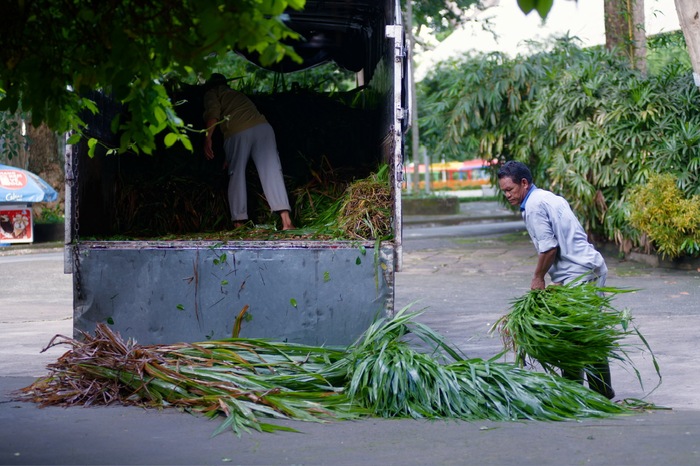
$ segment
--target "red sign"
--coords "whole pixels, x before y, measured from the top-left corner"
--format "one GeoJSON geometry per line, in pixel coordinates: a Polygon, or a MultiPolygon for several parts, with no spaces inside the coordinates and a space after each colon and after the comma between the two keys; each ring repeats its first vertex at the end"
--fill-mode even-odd
{"type": "Polygon", "coordinates": [[[33,231],[32,212],[30,208],[12,207],[0,207],[0,243],[29,243],[33,242],[33,231]]]}
{"type": "Polygon", "coordinates": [[[27,185],[27,179],[26,175],[22,172],[13,170],[0,170],[0,187],[7,189],[21,189],[27,185]]]}

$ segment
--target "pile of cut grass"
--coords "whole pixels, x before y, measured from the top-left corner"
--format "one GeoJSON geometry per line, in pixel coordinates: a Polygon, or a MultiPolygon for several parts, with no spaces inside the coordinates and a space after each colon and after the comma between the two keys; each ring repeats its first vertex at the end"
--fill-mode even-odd
{"type": "Polygon", "coordinates": [[[461,419],[466,420],[560,420],[610,416],[629,412],[628,408],[615,404],[580,385],[552,375],[527,371],[512,364],[465,358],[431,329],[415,321],[416,314],[405,308],[392,318],[378,319],[355,344],[343,349],[236,338],[198,343],[161,346],[144,346],[122,340],[105,325],[98,325],[94,336],[85,333],[80,341],[63,337],[49,345],[64,344],[72,347],[56,363],[49,365],[50,374],[20,391],[19,399],[46,405],[84,405],[117,403],[155,407],[178,407],[214,418],[223,415],[225,420],[215,433],[230,429],[239,434],[250,429],[264,431],[289,430],[264,419],[292,419],[306,421],[326,421],[330,419],[352,419],[364,416],[461,419]],[[408,336],[421,339],[424,344],[419,352],[406,340],[408,336]]]}
{"type": "Polygon", "coordinates": [[[388,239],[392,236],[391,193],[388,177],[388,166],[384,164],[366,178],[352,180],[352,174],[331,168],[327,161],[315,170],[311,170],[311,179],[303,185],[296,186],[290,193],[295,201],[293,212],[296,230],[284,231],[277,229],[279,215],[270,212],[265,197],[260,193],[255,197],[256,211],[265,213],[250,221],[242,228],[229,228],[227,203],[223,192],[215,192],[214,188],[195,185],[183,178],[171,181],[178,186],[189,188],[179,193],[167,179],[163,185],[153,182],[143,187],[143,183],[124,187],[120,192],[120,209],[118,217],[123,233],[111,236],[107,240],[179,240],[258,241],[335,240],[361,240],[372,241],[388,239]],[[172,192],[166,203],[161,195],[163,191],[172,192]]]}
{"type": "Polygon", "coordinates": [[[344,192],[352,181],[353,173],[344,172],[332,167],[327,159],[323,157],[321,165],[314,169],[310,169],[310,179],[305,183],[294,188],[291,194],[295,200],[294,211],[295,220],[304,230],[314,231],[318,234],[328,235],[336,237],[341,236],[337,226],[337,219],[344,192]]]}
{"type": "Polygon", "coordinates": [[[612,402],[578,384],[554,375],[529,371],[512,364],[465,357],[429,327],[413,320],[418,314],[407,313],[405,308],[392,319],[381,319],[373,324],[349,351],[349,363],[347,392],[352,401],[376,415],[384,417],[439,418],[444,419],[513,421],[521,419],[559,421],[592,417],[602,417],[629,412],[627,408],[612,402]],[[420,352],[408,342],[407,337],[420,344],[420,352]]]}
{"type": "Polygon", "coordinates": [[[332,367],[346,355],[342,350],[238,338],[187,344],[141,346],[130,340],[125,342],[105,324],[98,324],[94,336],[84,333],[81,341],[63,337],[50,345],[63,344],[72,348],[49,366],[50,375],[21,390],[20,399],[38,403],[42,406],[105,405],[116,403],[149,407],[176,407],[215,418],[221,413],[227,418],[216,433],[230,428],[237,433],[251,428],[261,431],[287,430],[283,427],[261,422],[261,418],[289,418],[307,421],[334,418],[340,419],[357,417],[359,410],[353,408],[337,385],[343,374],[334,373],[332,367]]]}
{"type": "Polygon", "coordinates": [[[387,239],[392,236],[392,201],[388,175],[388,165],[384,164],[366,178],[345,182],[338,181],[330,170],[317,174],[312,181],[295,192],[297,200],[296,215],[304,226],[303,231],[314,232],[318,235],[330,236],[336,239],[345,239],[373,241],[387,239]]]}
{"type": "Polygon", "coordinates": [[[355,239],[374,240],[386,238],[392,234],[391,197],[388,175],[388,165],[383,165],[379,170],[368,178],[351,183],[346,190],[337,217],[338,228],[344,236],[355,239]]]}

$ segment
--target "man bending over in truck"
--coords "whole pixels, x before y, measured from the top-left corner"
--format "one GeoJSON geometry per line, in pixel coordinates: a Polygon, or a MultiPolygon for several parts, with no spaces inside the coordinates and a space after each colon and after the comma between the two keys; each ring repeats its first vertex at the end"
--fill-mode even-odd
{"type": "Polygon", "coordinates": [[[248,221],[246,182],[246,166],[249,159],[253,159],[267,200],[272,211],[279,213],[282,223],[282,230],[294,229],[290,214],[291,210],[285,186],[273,128],[248,97],[228,87],[226,77],[215,72],[206,83],[208,89],[204,96],[204,119],[207,130],[204,148],[205,157],[210,160],[214,158],[212,143],[212,135],[218,122],[224,137],[224,147],[229,178],[228,187],[228,198],[231,216],[235,226],[242,226],[248,221]]]}

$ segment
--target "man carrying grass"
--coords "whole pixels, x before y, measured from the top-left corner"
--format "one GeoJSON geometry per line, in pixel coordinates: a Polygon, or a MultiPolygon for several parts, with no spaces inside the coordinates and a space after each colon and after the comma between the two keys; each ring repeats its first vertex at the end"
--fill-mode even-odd
{"type": "MultiPolygon", "coordinates": [[[[538,252],[538,260],[531,283],[531,289],[545,289],[545,275],[549,273],[553,285],[565,284],[584,276],[582,282],[596,280],[599,287],[604,286],[607,274],[607,267],[601,254],[591,245],[583,228],[565,199],[549,191],[538,188],[533,184],[531,172],[527,166],[520,162],[508,161],[497,172],[500,188],[511,205],[519,205],[528,233],[538,252]]],[[[607,361],[586,369],[589,388],[611,400],[615,394],[611,386],[609,363],[607,361]]],[[[562,373],[563,377],[583,381],[583,374],[562,373]]]]}

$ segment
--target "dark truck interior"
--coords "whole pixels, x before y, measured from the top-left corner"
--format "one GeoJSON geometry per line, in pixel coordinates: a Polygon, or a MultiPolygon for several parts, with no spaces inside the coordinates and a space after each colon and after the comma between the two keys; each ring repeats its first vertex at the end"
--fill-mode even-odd
{"type": "MultiPolygon", "coordinates": [[[[383,52],[381,44],[384,33],[384,28],[388,5],[393,4],[380,0],[308,0],[303,11],[289,10],[286,24],[293,30],[302,35],[303,39],[290,44],[303,59],[303,63],[299,64],[288,59],[268,68],[280,72],[291,72],[315,66],[330,61],[337,63],[342,68],[355,72],[365,71],[365,80],[369,81],[379,58],[383,52]]],[[[258,63],[256,56],[246,55],[251,61],[258,63]]]]}
{"type": "MultiPolygon", "coordinates": [[[[285,73],[289,82],[293,81],[295,72],[331,61],[343,68],[359,74],[359,80],[365,84],[350,92],[330,95],[299,87],[277,93],[249,95],[274,128],[286,183],[297,227],[305,226],[296,214],[313,200],[312,189],[324,190],[324,195],[341,193],[350,181],[367,177],[387,158],[386,136],[389,131],[386,115],[388,97],[380,90],[390,87],[378,71],[390,55],[385,37],[385,25],[392,21],[394,3],[381,0],[337,1],[307,0],[304,11],[288,11],[286,23],[304,38],[292,44],[305,61],[301,64],[285,60],[269,68],[270,73],[285,73]]],[[[216,131],[215,146],[219,148],[215,160],[207,161],[202,152],[203,133],[190,134],[194,152],[187,151],[178,144],[168,149],[162,148],[151,155],[137,154],[108,155],[99,152],[92,158],[88,157],[86,143],[82,142],[76,149],[78,193],[75,209],[79,237],[110,240],[151,239],[170,239],[201,234],[203,239],[217,238],[210,233],[231,230],[226,197],[227,176],[224,171],[220,132],[216,131]]],[[[175,108],[180,117],[194,128],[203,129],[202,112],[203,86],[176,83],[171,92],[172,101],[183,102],[175,108]]],[[[94,98],[102,112],[89,122],[88,136],[96,138],[109,146],[116,143],[119,137],[108,130],[114,114],[124,111],[105,95],[95,94],[94,98]]],[[[249,216],[256,224],[274,222],[264,200],[253,163],[247,169],[249,216]]],[[[257,64],[256,56],[247,55],[247,59],[257,64]]]]}

